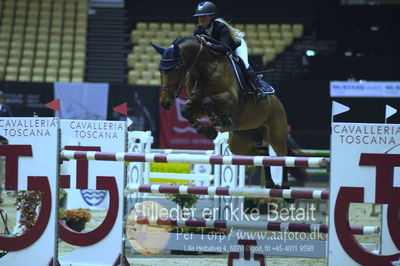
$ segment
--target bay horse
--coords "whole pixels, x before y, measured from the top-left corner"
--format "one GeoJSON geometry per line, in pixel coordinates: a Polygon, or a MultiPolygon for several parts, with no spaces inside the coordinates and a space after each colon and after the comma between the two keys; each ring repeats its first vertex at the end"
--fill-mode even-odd
{"type": "MultiPolygon", "coordinates": [[[[218,135],[218,131],[229,131],[228,145],[232,153],[238,155],[268,155],[268,150],[259,146],[264,142],[271,145],[278,156],[295,155],[299,153],[291,147],[296,147],[295,143],[288,140],[288,124],[285,110],[281,102],[275,94],[268,95],[266,101],[257,104],[242,90],[236,77],[228,56],[220,54],[205,45],[198,36],[184,36],[176,39],[170,47],[166,48],[150,43],[162,56],[160,61],[161,87],[160,105],[165,109],[169,110],[180,93],[181,89],[184,87],[188,96],[187,102],[181,109],[182,116],[189,121],[198,133],[210,139],[214,139],[218,135]],[[198,122],[198,118],[208,117],[213,126],[205,126],[198,122]]],[[[289,169],[284,169],[282,188],[289,188],[286,170],[300,180],[304,181],[305,177],[304,169],[293,168],[289,169]]],[[[268,172],[266,169],[266,188],[277,188],[268,172]]]]}

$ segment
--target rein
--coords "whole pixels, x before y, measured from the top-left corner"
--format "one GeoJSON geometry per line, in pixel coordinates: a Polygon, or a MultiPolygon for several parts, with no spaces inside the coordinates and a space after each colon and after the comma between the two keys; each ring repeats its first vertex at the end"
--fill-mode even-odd
{"type": "Polygon", "coordinates": [[[198,37],[202,37],[214,43],[224,46],[228,50],[227,54],[231,54],[232,53],[232,49],[229,46],[222,42],[212,38],[213,37],[211,37],[207,35],[203,34],[198,37]]]}
{"type": "MultiPolygon", "coordinates": [[[[186,77],[185,82],[185,84],[187,79],[190,75],[190,71],[191,72],[194,66],[197,62],[197,58],[198,59],[200,55],[202,50],[203,50],[204,46],[203,42],[201,41],[201,37],[205,37],[208,39],[217,41],[206,35],[196,35],[196,36],[200,43],[200,47],[198,53],[197,53],[189,70],[186,77]]],[[[215,71],[218,65],[218,59],[217,56],[213,67],[210,73],[200,80],[203,82],[205,81],[211,77],[215,71]]],[[[199,81],[195,80],[194,86],[193,87],[191,91],[191,96],[189,96],[189,99],[193,100],[194,96],[192,96],[196,94],[197,83],[198,85],[199,81]]]]}
{"type": "MultiPolygon", "coordinates": [[[[163,84],[160,85],[161,90],[166,92],[171,98],[173,97],[174,99],[178,98],[180,93],[184,87],[193,69],[197,63],[200,56],[205,46],[199,39],[200,45],[200,46],[194,59],[188,70],[185,75],[183,75],[185,67],[185,66],[183,62],[179,64],[179,77],[178,88],[175,93],[175,95],[171,95],[171,93],[169,89],[169,88],[173,87],[171,85],[163,84]]],[[[212,76],[216,69],[218,65],[218,60],[216,60],[212,69],[206,76],[208,78],[202,78],[201,82],[208,79],[212,76]]],[[[191,91],[191,96],[188,97],[188,99],[193,99],[193,95],[195,95],[198,82],[196,79],[193,87],[191,91]]],[[[170,59],[170,61],[173,61],[182,60],[182,58],[179,58],[175,59],[170,59]]]]}

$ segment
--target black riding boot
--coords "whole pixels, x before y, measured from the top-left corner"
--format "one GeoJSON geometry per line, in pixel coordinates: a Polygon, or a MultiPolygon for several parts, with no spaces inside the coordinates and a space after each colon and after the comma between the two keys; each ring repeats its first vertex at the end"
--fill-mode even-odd
{"type": "Polygon", "coordinates": [[[247,75],[250,82],[254,91],[250,91],[252,92],[250,93],[254,95],[254,99],[255,103],[259,103],[265,100],[267,96],[267,95],[263,93],[263,87],[257,75],[254,71],[251,66],[247,69],[247,75]]]}

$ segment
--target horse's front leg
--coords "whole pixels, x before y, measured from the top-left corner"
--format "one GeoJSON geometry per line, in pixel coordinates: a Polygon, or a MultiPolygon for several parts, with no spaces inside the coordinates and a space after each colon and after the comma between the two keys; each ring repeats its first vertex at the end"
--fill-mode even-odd
{"type": "Polygon", "coordinates": [[[188,101],[188,103],[184,105],[181,109],[181,113],[184,118],[189,122],[196,131],[198,134],[202,135],[207,138],[212,140],[216,138],[218,134],[218,132],[211,126],[204,126],[198,122],[198,121],[196,117],[200,117],[201,116],[198,110],[196,110],[195,105],[192,101],[188,101]]]}
{"type": "Polygon", "coordinates": [[[227,106],[231,104],[231,100],[227,97],[230,96],[226,93],[222,93],[216,95],[205,97],[202,102],[201,106],[202,110],[206,113],[210,121],[214,127],[221,131],[232,131],[235,127],[234,123],[230,116],[222,115],[217,112],[217,108],[221,106],[227,106]]]}

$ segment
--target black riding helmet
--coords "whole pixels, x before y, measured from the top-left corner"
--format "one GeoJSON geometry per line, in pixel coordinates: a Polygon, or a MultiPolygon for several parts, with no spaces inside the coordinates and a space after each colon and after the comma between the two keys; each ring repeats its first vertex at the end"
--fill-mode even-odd
{"type": "Polygon", "coordinates": [[[195,14],[192,16],[199,17],[197,16],[213,15],[217,16],[217,8],[215,4],[209,1],[204,1],[200,3],[199,3],[197,7],[196,6],[195,14]]]}

